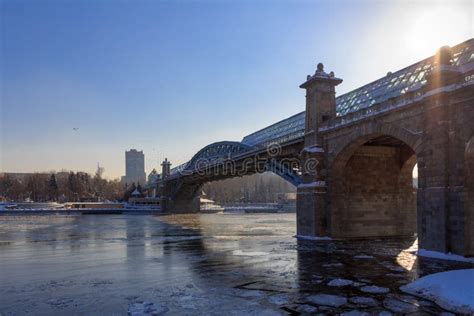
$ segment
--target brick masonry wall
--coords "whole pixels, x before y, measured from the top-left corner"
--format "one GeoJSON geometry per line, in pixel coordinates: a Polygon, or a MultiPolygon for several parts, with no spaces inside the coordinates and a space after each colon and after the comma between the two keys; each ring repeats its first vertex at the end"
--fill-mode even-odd
{"type": "Polygon", "coordinates": [[[361,146],[350,159],[344,170],[344,181],[339,186],[335,195],[335,200],[332,217],[332,235],[339,238],[412,235],[416,232],[416,193],[413,189],[411,172],[414,162],[411,167],[403,168],[400,164],[400,149],[392,147],[361,146]],[[403,172],[405,168],[408,172],[403,172]]]}
{"type": "Polygon", "coordinates": [[[464,204],[466,213],[465,218],[466,228],[464,232],[466,241],[465,250],[465,255],[470,256],[474,256],[474,136],[468,144],[465,157],[466,159],[466,166],[465,170],[466,180],[464,194],[464,204]]]}

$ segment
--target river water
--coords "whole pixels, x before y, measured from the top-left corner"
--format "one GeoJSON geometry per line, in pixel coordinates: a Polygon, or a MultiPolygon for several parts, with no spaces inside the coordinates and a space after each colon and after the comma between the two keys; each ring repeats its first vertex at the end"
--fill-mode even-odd
{"type": "Polygon", "coordinates": [[[21,314],[49,315],[53,314],[68,315],[76,314],[93,315],[159,314],[174,315],[244,315],[327,314],[350,313],[354,315],[400,313],[427,314],[444,312],[441,308],[431,302],[401,293],[399,287],[426,274],[453,269],[466,268],[466,264],[457,264],[418,258],[411,253],[416,247],[416,239],[387,239],[359,241],[298,241],[292,237],[295,233],[295,214],[194,214],[184,215],[155,216],[151,215],[0,216],[0,315],[21,314]]]}

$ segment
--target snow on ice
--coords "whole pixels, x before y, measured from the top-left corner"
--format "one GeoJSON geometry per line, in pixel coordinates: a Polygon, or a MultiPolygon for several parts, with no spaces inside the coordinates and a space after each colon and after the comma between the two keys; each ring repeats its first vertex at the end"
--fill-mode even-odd
{"type": "Polygon", "coordinates": [[[437,273],[425,276],[411,283],[400,288],[404,292],[431,300],[435,302],[442,307],[453,312],[467,314],[474,314],[474,269],[465,269],[461,270],[457,270],[437,273]]]}
{"type": "Polygon", "coordinates": [[[436,259],[445,260],[456,261],[474,263],[474,258],[467,258],[462,256],[449,253],[448,254],[439,252],[426,250],[425,249],[421,249],[416,252],[418,256],[431,258],[436,259]]]}

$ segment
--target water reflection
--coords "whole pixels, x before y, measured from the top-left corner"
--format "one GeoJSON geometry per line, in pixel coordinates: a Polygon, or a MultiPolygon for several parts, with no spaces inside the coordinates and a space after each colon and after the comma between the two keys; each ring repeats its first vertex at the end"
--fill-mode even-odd
{"type": "Polygon", "coordinates": [[[0,312],[19,314],[88,313],[103,311],[124,314],[131,303],[146,299],[162,305],[174,313],[204,313],[220,315],[225,311],[248,314],[261,312],[282,313],[337,313],[356,309],[369,312],[400,309],[406,311],[441,312],[440,308],[428,302],[405,295],[398,290],[400,286],[422,275],[449,269],[464,268],[466,264],[451,264],[429,260],[419,260],[410,251],[417,242],[413,239],[390,239],[349,242],[338,241],[314,242],[298,241],[292,237],[295,233],[295,214],[197,214],[165,216],[133,216],[115,215],[12,217],[3,217],[0,226],[0,312]],[[318,295],[331,295],[334,304],[323,305],[318,295]]]}

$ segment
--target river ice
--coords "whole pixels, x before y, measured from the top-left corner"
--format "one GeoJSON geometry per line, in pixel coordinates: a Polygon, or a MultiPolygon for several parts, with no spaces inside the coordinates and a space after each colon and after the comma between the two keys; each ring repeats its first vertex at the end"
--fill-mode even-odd
{"type": "Polygon", "coordinates": [[[197,315],[273,315],[322,313],[355,315],[400,313],[405,311],[425,313],[442,313],[444,309],[426,299],[404,294],[399,288],[422,276],[436,272],[473,267],[471,263],[457,263],[421,258],[404,249],[413,249],[414,239],[385,239],[365,241],[309,241],[295,239],[295,214],[196,214],[163,216],[143,215],[96,215],[0,216],[0,315],[32,314],[37,315],[105,314],[128,315],[197,315]]]}

